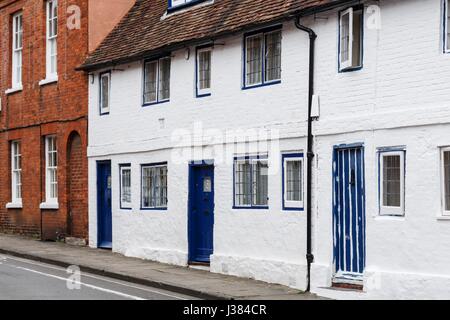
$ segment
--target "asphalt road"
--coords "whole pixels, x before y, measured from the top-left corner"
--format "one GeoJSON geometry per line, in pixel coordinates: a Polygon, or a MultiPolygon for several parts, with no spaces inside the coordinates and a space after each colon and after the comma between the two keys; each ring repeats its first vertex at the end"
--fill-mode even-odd
{"type": "Polygon", "coordinates": [[[163,290],[118,280],[86,273],[79,273],[76,267],[69,270],[60,267],[28,260],[5,255],[0,255],[0,300],[186,300],[195,298],[163,290]]]}

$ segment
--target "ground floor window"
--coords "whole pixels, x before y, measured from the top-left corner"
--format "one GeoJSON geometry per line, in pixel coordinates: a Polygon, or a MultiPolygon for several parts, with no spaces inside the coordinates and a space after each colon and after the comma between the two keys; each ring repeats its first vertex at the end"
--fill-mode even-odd
{"type": "Polygon", "coordinates": [[[131,208],[131,166],[128,164],[123,164],[125,165],[120,165],[120,207],[123,209],[127,209],[131,208]]]}
{"type": "Polygon", "coordinates": [[[166,209],[168,201],[167,174],[167,163],[163,163],[157,164],[142,165],[141,173],[142,177],[141,190],[141,205],[142,209],[166,209]]]}
{"type": "Polygon", "coordinates": [[[246,156],[248,157],[235,158],[234,165],[234,206],[237,208],[247,208],[251,207],[260,208],[266,208],[268,205],[268,165],[267,156],[263,157],[258,156],[252,157],[246,156]]]}
{"type": "Polygon", "coordinates": [[[58,160],[57,153],[56,136],[46,136],[45,138],[46,174],[46,203],[56,203],[58,200],[58,183],[57,176],[58,160]]]}
{"type": "Polygon", "coordinates": [[[380,198],[380,215],[399,215],[403,217],[404,213],[405,173],[405,150],[395,149],[390,150],[388,149],[384,149],[379,152],[379,182],[380,198]]]}
{"type": "Polygon", "coordinates": [[[22,169],[21,162],[21,145],[20,141],[12,141],[11,144],[11,167],[12,197],[12,203],[22,203],[22,189],[21,191],[22,184],[21,173],[22,169]]]}
{"type": "Polygon", "coordinates": [[[283,209],[297,209],[301,210],[304,208],[303,201],[303,153],[293,153],[291,154],[282,154],[283,164],[282,162],[283,169],[282,173],[283,193],[283,209]]]}
{"type": "Polygon", "coordinates": [[[449,216],[450,216],[450,147],[448,148],[444,148],[442,151],[442,177],[443,185],[442,187],[443,199],[444,215],[449,216]]]}

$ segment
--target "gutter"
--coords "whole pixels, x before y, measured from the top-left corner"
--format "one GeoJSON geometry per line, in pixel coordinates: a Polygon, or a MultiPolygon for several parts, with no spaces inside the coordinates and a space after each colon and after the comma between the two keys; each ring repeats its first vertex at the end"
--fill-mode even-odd
{"type": "Polygon", "coordinates": [[[312,116],[311,118],[314,90],[314,69],[315,63],[314,59],[315,55],[315,41],[317,37],[316,33],[311,29],[305,26],[300,23],[300,16],[295,19],[295,26],[302,31],[308,33],[309,37],[309,73],[308,96],[308,121],[307,144],[307,218],[307,251],[306,255],[307,263],[307,291],[310,291],[310,283],[311,265],[314,261],[314,257],[312,253],[312,179],[312,168],[314,156],[313,147],[312,120],[313,122],[312,116]]]}

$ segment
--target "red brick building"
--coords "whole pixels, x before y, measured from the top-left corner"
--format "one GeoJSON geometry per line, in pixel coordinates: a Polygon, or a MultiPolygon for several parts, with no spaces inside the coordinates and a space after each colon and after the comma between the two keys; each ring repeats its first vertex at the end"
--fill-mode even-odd
{"type": "Polygon", "coordinates": [[[62,239],[69,237],[87,239],[88,231],[87,179],[87,151],[88,75],[74,69],[84,61],[88,53],[96,47],[135,1],[127,0],[0,0],[0,159],[0,232],[34,235],[46,240],[62,239]]]}

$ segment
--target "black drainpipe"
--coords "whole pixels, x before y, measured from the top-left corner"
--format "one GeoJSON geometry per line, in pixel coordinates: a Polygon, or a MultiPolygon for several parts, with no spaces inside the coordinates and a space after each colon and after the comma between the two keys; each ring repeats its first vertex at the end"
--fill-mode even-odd
{"type": "Polygon", "coordinates": [[[315,41],[317,37],[316,33],[311,29],[302,25],[300,22],[300,17],[297,17],[295,21],[295,26],[299,29],[309,34],[310,43],[309,54],[309,78],[308,101],[308,116],[307,151],[307,252],[306,256],[307,262],[307,291],[310,291],[310,273],[311,265],[314,260],[314,257],[312,253],[312,190],[312,168],[314,155],[313,150],[312,118],[311,116],[314,91],[314,67],[315,45],[315,41]]]}

